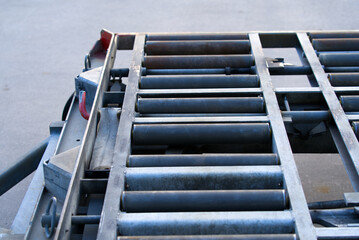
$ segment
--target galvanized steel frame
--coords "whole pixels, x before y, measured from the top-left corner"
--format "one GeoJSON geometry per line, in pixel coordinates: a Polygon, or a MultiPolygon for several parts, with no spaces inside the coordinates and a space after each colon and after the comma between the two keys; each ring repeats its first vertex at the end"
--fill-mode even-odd
{"type": "MultiPolygon", "coordinates": [[[[354,188],[358,191],[359,144],[350,126],[348,119],[357,119],[356,116],[346,116],[335,94],[337,92],[353,92],[359,90],[359,87],[352,88],[336,87],[331,86],[310,42],[306,32],[280,32],[283,33],[296,35],[307,58],[311,68],[320,88],[313,87],[309,89],[290,89],[282,88],[274,89],[271,83],[271,79],[263,52],[259,32],[248,33],[256,65],[256,70],[260,78],[261,89],[230,89],[224,92],[233,91],[247,93],[246,90],[256,93],[263,91],[268,116],[256,117],[255,121],[270,121],[273,132],[273,149],[279,156],[291,205],[291,209],[295,222],[297,235],[301,239],[312,239],[337,236],[339,237],[355,235],[357,228],[347,229],[338,228],[334,229],[315,229],[312,223],[290,146],[284,124],[284,118],[281,114],[275,93],[304,92],[322,93],[335,121],[344,144],[344,149],[350,157],[347,161],[347,170],[350,174],[354,188]]],[[[141,66],[144,53],[146,34],[130,34],[134,39],[134,50],[129,75],[129,84],[127,85],[113,159],[113,165],[111,170],[97,238],[102,239],[115,239],[117,235],[117,219],[120,212],[120,197],[124,184],[124,176],[126,169],[126,161],[129,156],[131,148],[131,139],[132,123],[142,121],[135,114],[134,106],[137,94],[161,94],[162,90],[138,90],[138,82],[141,75],[141,66]]],[[[97,118],[97,111],[102,102],[102,94],[106,88],[110,72],[115,60],[116,50],[121,48],[118,35],[113,34],[102,71],[98,89],[84,137],[76,163],[56,234],[54,239],[69,239],[71,231],[71,214],[76,215],[76,209],[79,197],[80,180],[84,175],[86,164],[90,158],[95,138],[95,126],[97,118]]],[[[218,119],[219,122],[240,122],[253,121],[251,116],[235,117],[228,116],[223,120],[218,119]]],[[[191,122],[202,121],[204,120],[199,116],[182,119],[191,122]]],[[[152,122],[161,122],[160,118],[150,118],[152,122]]],[[[171,122],[177,122],[181,119],[172,118],[171,122]]],[[[173,93],[181,93],[181,90],[173,90],[173,93]]],[[[195,90],[201,92],[207,90],[195,90]]]]}
{"type": "Polygon", "coordinates": [[[141,65],[144,52],[145,36],[143,33],[135,37],[133,52],[133,56],[129,72],[128,83],[125,94],[118,132],[113,159],[113,163],[108,182],[108,187],[106,191],[106,195],[98,233],[97,238],[100,239],[115,239],[117,236],[117,219],[120,209],[120,198],[124,185],[124,177],[126,169],[126,162],[131,150],[131,140],[132,124],[135,114],[135,104],[137,95],[136,95],[139,79],[141,75],[141,65]]]}
{"type": "Polygon", "coordinates": [[[97,112],[103,101],[103,92],[107,89],[108,81],[106,81],[110,76],[110,70],[113,66],[115,60],[118,38],[113,33],[109,46],[99,82],[97,91],[83,139],[75,165],[71,180],[69,186],[69,190],[67,193],[54,239],[70,239],[71,233],[71,216],[76,214],[76,212],[80,195],[80,190],[81,180],[84,176],[86,167],[91,157],[96,135],[97,112]]]}
{"type": "Polygon", "coordinates": [[[347,117],[326,75],[310,41],[306,33],[297,33],[297,36],[300,43],[307,59],[313,71],[313,73],[318,83],[320,89],[326,101],[330,111],[337,126],[342,140],[344,144],[344,148],[339,148],[338,150],[340,153],[345,166],[352,184],[355,191],[359,191],[359,144],[353,130],[350,125],[347,117]]]}
{"type": "Polygon", "coordinates": [[[262,45],[258,34],[249,34],[252,52],[254,56],[258,74],[263,92],[263,96],[265,100],[267,112],[272,129],[273,141],[274,145],[273,147],[275,152],[277,153],[280,160],[285,182],[286,190],[287,190],[296,227],[296,232],[300,239],[316,239],[314,228],[310,216],[303,190],[290,145],[282,116],[271,80],[264,54],[263,55],[262,45]]]}

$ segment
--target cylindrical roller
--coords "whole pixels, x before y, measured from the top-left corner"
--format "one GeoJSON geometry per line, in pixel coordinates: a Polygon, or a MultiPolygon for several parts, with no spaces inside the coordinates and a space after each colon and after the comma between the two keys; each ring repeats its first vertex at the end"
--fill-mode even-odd
{"type": "Polygon", "coordinates": [[[323,111],[325,110],[321,111],[283,111],[282,113],[283,117],[291,117],[293,123],[294,122],[302,123],[307,122],[315,122],[326,121],[330,119],[331,115],[329,111],[323,111]]]}
{"type": "Polygon", "coordinates": [[[313,32],[309,34],[309,35],[311,39],[315,39],[332,38],[359,38],[359,32],[313,32]]]}
{"type": "Polygon", "coordinates": [[[140,88],[145,89],[177,89],[200,88],[236,88],[255,87],[259,87],[259,78],[255,75],[232,75],[228,76],[222,75],[211,75],[183,76],[177,75],[179,76],[154,76],[142,77],[140,81],[140,88]]]}
{"type": "Polygon", "coordinates": [[[274,68],[269,67],[269,71],[271,75],[308,75],[312,74],[312,70],[310,66],[285,66],[280,68],[272,67],[274,68]]]}
{"type": "Polygon", "coordinates": [[[330,38],[328,39],[314,39],[312,42],[314,48],[318,51],[358,51],[359,49],[359,38],[334,38],[330,38]]]}
{"type": "Polygon", "coordinates": [[[265,143],[270,141],[271,131],[268,123],[234,123],[232,124],[134,124],[132,134],[133,143],[140,145],[177,145],[200,144],[223,144],[246,143],[265,143]]]}
{"type": "Polygon", "coordinates": [[[123,213],[118,216],[118,229],[120,234],[129,236],[144,235],[189,235],[236,234],[270,234],[293,233],[294,229],[294,223],[291,212],[287,211],[270,211],[262,212],[255,211],[251,212],[202,212],[187,214],[189,213],[123,213]]]}
{"type": "Polygon", "coordinates": [[[138,113],[259,113],[264,112],[264,101],[262,97],[223,97],[219,98],[139,98],[136,105],[138,113]]]}
{"type": "Polygon", "coordinates": [[[131,191],[144,191],[167,190],[229,190],[252,189],[281,189],[283,178],[281,170],[279,166],[228,166],[226,167],[170,167],[164,168],[158,167],[136,168],[127,168],[125,177],[126,185],[126,190],[131,191]]]}
{"type": "Polygon", "coordinates": [[[359,72],[359,67],[324,67],[325,72],[330,73],[337,73],[354,72],[359,72]]]}
{"type": "Polygon", "coordinates": [[[160,236],[122,236],[118,237],[118,240],[152,240],[156,239],[183,240],[237,240],[296,240],[296,238],[295,234],[246,234],[244,235],[178,235],[172,236],[174,235],[168,236],[170,235],[160,236]]]}
{"type": "Polygon", "coordinates": [[[342,66],[359,66],[359,53],[323,53],[319,55],[319,58],[322,64],[328,67],[335,66],[339,67],[342,66]]]}
{"type": "MultiPolygon", "coordinates": [[[[256,74],[256,70],[254,66],[248,68],[218,68],[212,69],[214,68],[200,69],[150,69],[142,68],[142,73],[144,76],[149,75],[186,75],[221,74],[256,74]]],[[[308,66],[286,66],[282,68],[269,68],[270,73],[274,75],[285,75],[312,74],[312,69],[308,66]]]]}
{"type": "Polygon", "coordinates": [[[200,56],[196,55],[190,56],[144,56],[143,66],[150,69],[180,69],[185,68],[189,69],[204,68],[221,68],[232,67],[236,68],[251,67],[254,63],[252,55],[246,54],[241,55],[206,55],[200,56]]]}
{"type": "Polygon", "coordinates": [[[233,74],[256,74],[255,66],[254,68],[253,66],[249,68],[217,68],[195,69],[150,69],[142,68],[142,74],[143,76],[150,75],[194,75],[215,74],[224,74],[228,75],[233,74]]]}
{"type": "Polygon", "coordinates": [[[124,212],[161,212],[212,211],[250,211],[255,210],[259,211],[264,210],[284,210],[287,204],[286,203],[285,190],[225,190],[215,191],[210,191],[124,191],[122,197],[122,207],[124,212]]]}
{"type": "Polygon", "coordinates": [[[276,154],[192,154],[178,155],[175,154],[171,155],[134,155],[130,156],[128,163],[128,167],[145,167],[180,166],[228,166],[251,165],[278,165],[279,161],[276,154]]]}
{"type": "Polygon", "coordinates": [[[355,134],[358,140],[359,138],[359,121],[356,121],[352,122],[352,127],[355,134]]]}
{"type": "Polygon", "coordinates": [[[328,75],[328,77],[332,86],[359,86],[359,73],[332,73],[328,75]]]}
{"type": "Polygon", "coordinates": [[[358,112],[359,110],[359,95],[350,95],[346,96],[341,96],[340,99],[341,104],[344,110],[344,111],[349,112],[358,112]]]}
{"type": "MultiPolygon", "coordinates": [[[[71,223],[74,225],[96,224],[99,224],[101,216],[99,215],[79,215],[75,216],[71,216],[71,223]]],[[[53,216],[51,215],[42,215],[41,219],[41,223],[42,227],[49,226],[51,225],[51,220],[53,216]]],[[[55,220],[55,226],[57,226],[60,218],[60,215],[56,215],[55,220]]]]}
{"type": "Polygon", "coordinates": [[[326,201],[312,202],[308,203],[308,208],[311,209],[330,209],[343,208],[347,207],[346,202],[343,200],[328,200],[330,201],[326,201]]]}
{"type": "Polygon", "coordinates": [[[245,33],[241,34],[234,33],[232,34],[152,34],[147,36],[146,40],[149,41],[170,41],[189,40],[239,40],[248,39],[248,34],[245,33]]]}
{"type": "Polygon", "coordinates": [[[145,50],[148,55],[194,55],[217,54],[248,54],[250,50],[250,44],[248,40],[228,40],[216,41],[212,40],[208,41],[202,40],[196,41],[147,41],[145,46],[145,50]]]}

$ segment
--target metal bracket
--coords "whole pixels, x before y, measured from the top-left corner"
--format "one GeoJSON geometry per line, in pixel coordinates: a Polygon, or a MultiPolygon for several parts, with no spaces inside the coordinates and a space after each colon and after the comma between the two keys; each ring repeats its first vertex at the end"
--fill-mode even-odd
{"type": "Polygon", "coordinates": [[[352,192],[350,193],[344,193],[344,199],[346,203],[347,206],[359,206],[359,192],[352,192]]]}

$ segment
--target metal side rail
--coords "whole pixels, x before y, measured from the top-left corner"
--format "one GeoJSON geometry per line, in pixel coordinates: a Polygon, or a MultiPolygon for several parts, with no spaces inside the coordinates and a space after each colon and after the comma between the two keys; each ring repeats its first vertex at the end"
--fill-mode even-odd
{"type": "MultiPolygon", "coordinates": [[[[354,191],[358,191],[359,113],[359,64],[357,56],[359,32],[270,32],[191,34],[112,33],[104,30],[94,48],[87,57],[85,71],[77,80],[77,96],[86,92],[86,105],[74,101],[72,105],[90,113],[77,155],[70,172],[66,189],[58,188],[58,211],[41,217],[41,225],[53,230],[52,239],[300,239],[359,239],[359,197],[356,192],[344,193],[344,199],[327,202],[309,203],[309,209],[295,160],[296,153],[317,153],[340,154],[354,191]],[[122,50],[133,50],[129,68],[114,68],[116,56],[122,50]],[[87,81],[88,76],[96,76],[96,81],[87,81]],[[287,83],[293,79],[294,86],[287,83]],[[102,64],[102,68],[93,68],[102,64]]],[[[67,145],[61,142],[58,149],[67,145]]],[[[54,186],[63,185],[55,181],[54,186]]]]}

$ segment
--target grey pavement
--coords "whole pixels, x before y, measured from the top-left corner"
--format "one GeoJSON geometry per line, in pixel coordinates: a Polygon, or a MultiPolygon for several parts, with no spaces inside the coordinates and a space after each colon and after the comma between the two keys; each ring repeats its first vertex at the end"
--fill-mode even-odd
{"type": "MultiPolygon", "coordinates": [[[[60,120],[63,106],[67,99],[74,89],[74,77],[82,70],[84,56],[99,37],[100,29],[105,28],[115,32],[227,32],[265,30],[343,30],[358,29],[359,17],[359,2],[355,0],[334,1],[330,0],[304,1],[274,0],[240,0],[216,1],[212,0],[154,1],[113,0],[103,1],[86,0],[72,1],[25,0],[11,1],[0,0],[0,160],[0,170],[5,168],[43,139],[49,134],[48,127],[51,121],[60,120]]],[[[0,227],[9,228],[24,195],[31,177],[30,177],[0,198],[0,227]]]]}

